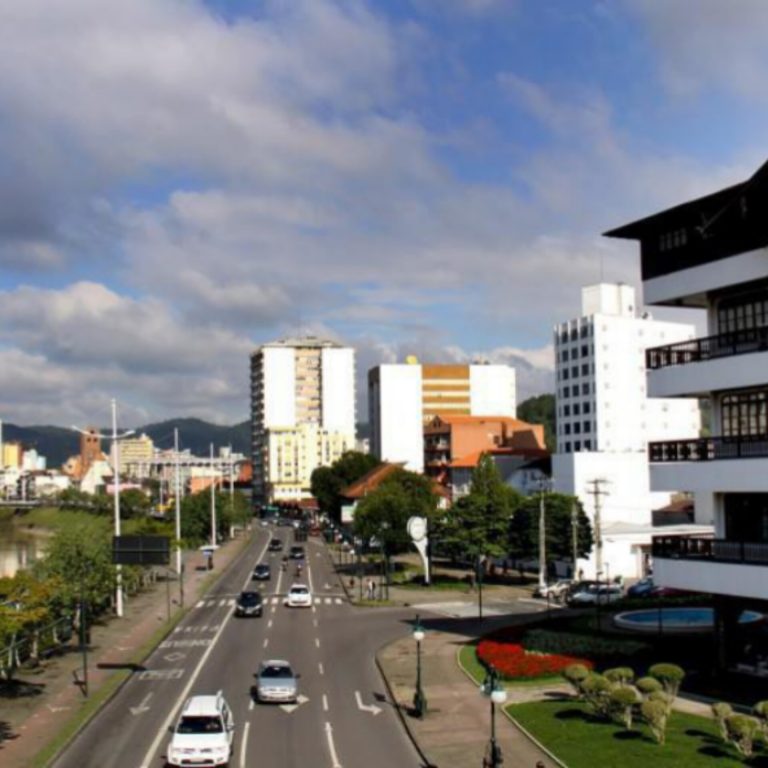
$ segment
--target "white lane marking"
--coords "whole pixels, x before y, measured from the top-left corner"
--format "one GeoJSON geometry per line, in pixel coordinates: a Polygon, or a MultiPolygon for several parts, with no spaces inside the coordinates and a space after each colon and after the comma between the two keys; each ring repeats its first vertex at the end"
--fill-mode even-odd
{"type": "Polygon", "coordinates": [[[318,627],[318,623],[317,619],[313,619],[313,624],[316,629],[318,627]]]}
{"type": "Polygon", "coordinates": [[[220,607],[224,607],[226,606],[228,602],[226,599],[222,599],[221,601],[220,599],[219,605],[220,607]]]}
{"type": "Polygon", "coordinates": [[[273,597],[271,601],[272,603],[272,605],[274,605],[278,604],[279,600],[279,598],[277,597],[273,597]]]}
{"type": "Polygon", "coordinates": [[[375,705],[364,705],[359,691],[355,691],[355,697],[357,705],[360,710],[369,712],[375,716],[380,713],[382,709],[375,705]]]}
{"type": "Polygon", "coordinates": [[[242,737],[240,755],[240,764],[242,768],[245,768],[247,764],[246,761],[246,750],[250,723],[246,721],[242,737]]]}
{"type": "Polygon", "coordinates": [[[230,599],[227,601],[227,605],[231,607],[235,605],[235,599],[230,599]]]}
{"type": "Polygon", "coordinates": [[[317,648],[320,648],[320,642],[319,638],[315,638],[315,644],[317,648]]]}
{"type": "Polygon", "coordinates": [[[252,697],[249,702],[249,708],[248,706],[249,711],[253,711],[253,710],[255,707],[255,703],[252,697]]]}
{"type": "Polygon", "coordinates": [[[332,601],[331,598],[326,597],[325,599],[325,603],[326,605],[330,605],[332,601]]]}
{"type": "Polygon", "coordinates": [[[195,608],[200,608],[204,606],[205,605],[205,601],[203,600],[199,600],[196,604],[195,608]]]}
{"type": "Polygon", "coordinates": [[[273,621],[271,618],[268,622],[268,626],[267,624],[268,629],[271,629],[273,625],[273,621]]]}
{"type": "Polygon", "coordinates": [[[171,668],[167,669],[145,670],[140,673],[137,679],[141,681],[168,680],[180,679],[183,675],[185,670],[182,668],[171,668]]]}
{"type": "MultiPolygon", "coordinates": [[[[241,591],[247,591],[249,585],[252,579],[252,570],[250,567],[241,591]]],[[[267,550],[268,544],[270,540],[268,536],[258,557],[258,562],[262,562],[262,561],[267,550]]]]}
{"type": "Polygon", "coordinates": [[[333,739],[333,730],[330,722],[326,722],[325,728],[329,750],[332,762],[332,768],[343,768],[339,762],[333,739]]]}
{"type": "Polygon", "coordinates": [[[227,622],[232,618],[232,614],[228,614],[221,623],[209,646],[204,652],[186,684],[170,710],[167,717],[152,743],[141,764],[141,768],[149,768],[162,739],[166,736],[179,708],[188,695],[226,626],[227,622]]]}
{"type": "Polygon", "coordinates": [[[324,711],[328,711],[328,702],[326,694],[323,694],[322,699],[323,709],[324,711]]]}
{"type": "Polygon", "coordinates": [[[130,710],[133,715],[138,715],[151,709],[148,705],[149,701],[153,695],[153,692],[149,692],[144,698],[137,707],[131,707],[130,710]]]}
{"type": "Polygon", "coordinates": [[[311,610],[314,612],[316,612],[316,606],[314,604],[311,606],[311,610]]]}
{"type": "Polygon", "coordinates": [[[265,638],[263,643],[263,647],[266,649],[269,643],[269,638],[265,638]]]}
{"type": "Polygon", "coordinates": [[[307,569],[306,567],[309,584],[310,593],[314,592],[312,575],[311,568],[309,562],[307,562],[307,569]]]}
{"type": "Polygon", "coordinates": [[[324,675],[324,668],[322,663],[321,661],[318,665],[320,675],[324,675]]]}
{"type": "Polygon", "coordinates": [[[342,604],[342,602],[341,598],[335,598],[335,602],[337,605],[342,604]]]}

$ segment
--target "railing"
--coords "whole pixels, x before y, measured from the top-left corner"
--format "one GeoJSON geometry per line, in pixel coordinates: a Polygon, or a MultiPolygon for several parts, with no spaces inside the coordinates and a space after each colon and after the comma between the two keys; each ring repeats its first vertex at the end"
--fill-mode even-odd
{"type": "Polygon", "coordinates": [[[649,462],[657,463],[718,460],[748,458],[763,458],[768,457],[768,433],[757,435],[744,435],[737,437],[713,437],[674,441],[653,442],[648,444],[649,462]]]}
{"type": "Polygon", "coordinates": [[[732,562],[768,565],[768,542],[754,542],[734,541],[719,539],[673,536],[667,537],[653,537],[652,548],[653,557],[672,559],[699,560],[722,562],[732,562]]]}
{"type": "Polygon", "coordinates": [[[651,370],[726,357],[763,351],[768,351],[768,326],[758,328],[748,329],[652,348],[646,350],[646,369],[651,370]]]}

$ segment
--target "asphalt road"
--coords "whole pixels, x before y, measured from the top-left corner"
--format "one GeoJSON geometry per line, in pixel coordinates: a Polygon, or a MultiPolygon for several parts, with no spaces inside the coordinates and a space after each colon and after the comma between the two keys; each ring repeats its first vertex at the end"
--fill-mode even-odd
{"type": "Polygon", "coordinates": [[[384,644],[411,631],[412,613],[398,609],[363,609],[350,607],[329,562],[325,545],[311,538],[306,544],[307,560],[301,580],[310,586],[315,601],[312,608],[288,609],[281,600],[295,577],[293,564],[284,574],[280,568],[282,553],[270,554],[265,549],[273,534],[284,540],[286,552],[292,541],[291,528],[261,529],[249,546],[209,593],[194,608],[53,765],[57,768],[161,768],[178,710],[189,695],[223,692],[232,710],[236,726],[231,768],[254,766],[351,768],[364,765],[368,768],[414,767],[422,765],[391,706],[384,701],[384,687],[374,661],[375,651],[384,644]],[[254,702],[250,691],[259,661],[270,658],[288,659],[299,674],[299,702],[295,705],[265,705],[254,702]],[[234,618],[234,601],[242,588],[260,587],[266,600],[263,618],[234,618]],[[261,561],[273,562],[273,574],[270,582],[251,582],[252,566],[261,561]]]}

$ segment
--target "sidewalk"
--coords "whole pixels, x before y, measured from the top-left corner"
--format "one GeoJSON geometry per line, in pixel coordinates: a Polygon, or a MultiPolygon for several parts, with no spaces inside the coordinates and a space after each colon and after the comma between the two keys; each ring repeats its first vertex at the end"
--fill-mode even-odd
{"type": "MultiPolygon", "coordinates": [[[[22,670],[18,676],[25,684],[26,696],[3,701],[0,719],[0,762],[4,768],[29,768],[41,752],[59,738],[76,716],[83,712],[107,685],[115,686],[117,675],[123,673],[126,667],[142,661],[135,657],[163,627],[168,631],[172,625],[167,622],[168,598],[165,582],[159,582],[152,588],[125,601],[125,617],[95,624],[92,628],[88,659],[89,699],[85,699],[73,676],[74,669],[82,673],[82,659],[76,648],[46,662],[37,670],[22,670]]],[[[250,538],[250,531],[244,536],[229,541],[216,552],[214,571],[203,570],[205,560],[200,552],[188,554],[184,583],[185,608],[195,604],[210,583],[210,575],[220,576],[240,552],[250,538]]],[[[170,583],[172,605],[171,614],[174,619],[180,618],[178,581],[170,583]]]]}

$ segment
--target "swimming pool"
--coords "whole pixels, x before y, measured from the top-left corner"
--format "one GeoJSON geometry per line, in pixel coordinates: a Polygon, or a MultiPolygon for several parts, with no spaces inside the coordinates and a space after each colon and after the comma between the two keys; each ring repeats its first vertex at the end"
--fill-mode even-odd
{"type": "MultiPolygon", "coordinates": [[[[648,633],[659,631],[677,633],[708,632],[712,630],[714,625],[714,612],[712,608],[700,607],[690,608],[668,608],[639,610],[620,613],[614,617],[614,624],[619,628],[648,633]]],[[[739,623],[743,625],[756,623],[764,619],[764,614],[753,611],[743,611],[739,618],[739,623]]]]}

